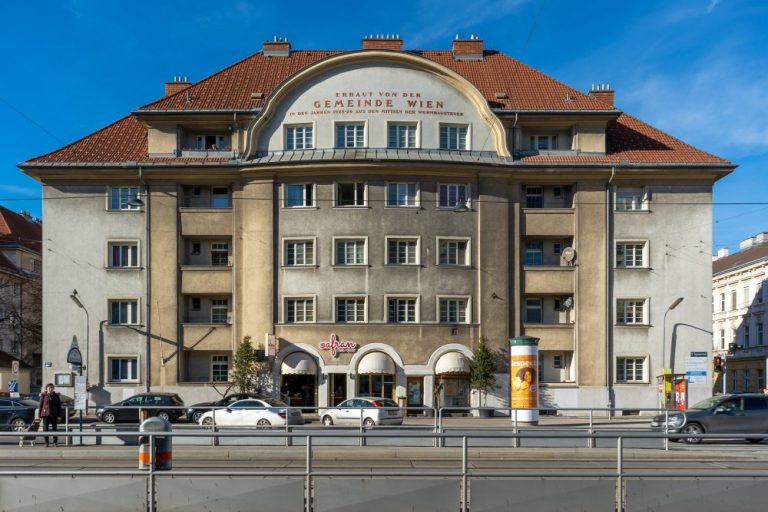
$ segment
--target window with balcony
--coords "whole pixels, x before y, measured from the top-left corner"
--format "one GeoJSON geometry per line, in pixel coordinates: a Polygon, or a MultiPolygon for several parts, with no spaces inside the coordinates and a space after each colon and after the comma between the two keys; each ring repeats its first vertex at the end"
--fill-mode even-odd
{"type": "Polygon", "coordinates": [[[231,192],[228,186],[183,186],[183,199],[182,206],[190,208],[205,208],[224,209],[231,208],[231,192]]]}
{"type": "Polygon", "coordinates": [[[110,324],[115,325],[134,325],[138,324],[138,300],[134,299],[115,299],[109,300],[110,320],[110,324]]]}
{"type": "Polygon", "coordinates": [[[336,323],[362,323],[366,321],[366,302],[365,298],[336,298],[336,323]]]}
{"type": "Polygon", "coordinates": [[[339,239],[335,241],[335,265],[341,266],[354,265],[366,265],[366,239],[339,239]]]}
{"type": "Polygon", "coordinates": [[[211,245],[211,266],[225,266],[229,265],[229,244],[226,242],[212,242],[211,245]]]}
{"type": "Polygon", "coordinates": [[[648,209],[648,196],[644,188],[624,187],[617,187],[615,195],[615,207],[617,211],[643,211],[648,209]]]}
{"type": "Polygon", "coordinates": [[[620,268],[638,268],[647,267],[646,254],[646,242],[617,242],[616,247],[616,266],[620,268]]]}
{"type": "Polygon", "coordinates": [[[221,151],[229,149],[224,135],[198,135],[196,138],[196,150],[213,151],[221,151]]]}
{"type": "Polygon", "coordinates": [[[534,186],[526,187],[525,198],[525,208],[543,208],[544,204],[543,187],[534,186]]]}
{"type": "Polygon", "coordinates": [[[438,203],[438,208],[456,208],[458,204],[466,205],[468,200],[467,186],[462,184],[439,184],[438,203]]]}
{"type": "Polygon", "coordinates": [[[192,299],[191,297],[191,310],[194,311],[200,311],[201,309],[201,298],[197,297],[193,297],[192,299]]]}
{"type": "Polygon", "coordinates": [[[311,266],[315,264],[314,249],[314,240],[285,240],[285,266],[311,266]]]}
{"type": "Polygon", "coordinates": [[[139,191],[139,187],[112,187],[110,190],[110,210],[120,211],[133,210],[139,210],[140,206],[134,204],[130,204],[138,199],[139,191]]]}
{"type": "Polygon", "coordinates": [[[469,150],[468,125],[454,125],[440,124],[440,136],[439,145],[440,149],[449,150],[469,150]]]}
{"type": "Polygon", "coordinates": [[[618,299],[617,302],[616,315],[617,319],[616,320],[617,324],[628,325],[636,325],[647,324],[646,313],[646,299],[618,299]]]}
{"type": "Polygon", "coordinates": [[[409,297],[391,297],[387,299],[388,310],[388,314],[387,318],[389,323],[413,323],[417,322],[417,299],[409,297]]]}
{"type": "Polygon", "coordinates": [[[526,266],[530,266],[543,265],[543,241],[529,241],[525,243],[525,258],[524,263],[526,266]]]}
{"type": "Polygon", "coordinates": [[[337,183],[336,188],[335,207],[361,207],[366,206],[366,186],[364,182],[351,182],[349,183],[337,183]]]}
{"type": "Polygon", "coordinates": [[[138,357],[113,356],[108,356],[109,378],[110,382],[138,382],[138,357]]]}
{"type": "Polygon", "coordinates": [[[544,150],[558,150],[558,139],[557,135],[529,135],[529,150],[535,151],[544,150]]]}
{"type": "Polygon", "coordinates": [[[310,125],[290,125],[285,127],[285,150],[298,150],[313,149],[314,147],[313,134],[313,127],[310,125]]]}
{"type": "Polygon", "coordinates": [[[229,323],[229,299],[211,299],[211,324],[225,324],[229,323]]]}
{"type": "Polygon", "coordinates": [[[618,357],[616,361],[616,378],[617,382],[627,383],[640,382],[646,382],[645,371],[645,358],[639,357],[618,357]]]}
{"type": "Polygon", "coordinates": [[[336,148],[360,148],[365,147],[365,123],[336,123],[336,148]]]}
{"type": "Polygon", "coordinates": [[[418,188],[416,183],[389,183],[387,187],[387,207],[411,207],[418,206],[418,188]]]}
{"type": "Polygon", "coordinates": [[[211,382],[228,382],[229,378],[229,356],[224,354],[211,355],[211,382]]]}
{"type": "Polygon", "coordinates": [[[231,208],[231,197],[230,190],[225,187],[212,187],[211,192],[211,208],[231,208]]]}
{"type": "Polygon", "coordinates": [[[314,322],[314,298],[290,298],[285,300],[285,323],[310,323],[314,322]]]}
{"type": "Polygon", "coordinates": [[[415,265],[419,263],[419,247],[418,238],[387,238],[387,265],[415,265]]]}
{"type": "Polygon", "coordinates": [[[439,319],[440,323],[457,324],[463,324],[468,323],[468,298],[439,298],[439,319]]]}
{"type": "Polygon", "coordinates": [[[437,238],[438,252],[438,265],[443,266],[465,266],[469,265],[469,239],[455,239],[437,238]]]}
{"type": "Polygon", "coordinates": [[[108,266],[111,268],[137,268],[139,265],[138,250],[138,242],[110,242],[108,245],[108,266]]]}
{"type": "Polygon", "coordinates": [[[525,323],[538,324],[543,323],[543,308],[542,310],[543,300],[540,298],[528,298],[525,302],[525,323]]]}
{"type": "Polygon", "coordinates": [[[390,123],[388,126],[388,148],[417,148],[417,123],[390,123]]]}

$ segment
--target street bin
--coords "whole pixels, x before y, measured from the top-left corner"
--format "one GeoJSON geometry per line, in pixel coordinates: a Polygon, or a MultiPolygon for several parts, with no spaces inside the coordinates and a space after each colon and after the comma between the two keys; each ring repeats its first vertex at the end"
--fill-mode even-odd
{"type": "MultiPolygon", "coordinates": [[[[168,470],[172,469],[172,436],[153,436],[154,445],[154,470],[168,470]]],[[[139,432],[150,432],[154,433],[163,432],[171,432],[172,428],[170,422],[164,419],[157,417],[152,417],[142,422],[139,428],[139,432]]],[[[139,436],[139,469],[151,469],[151,455],[150,436],[139,436]]]]}

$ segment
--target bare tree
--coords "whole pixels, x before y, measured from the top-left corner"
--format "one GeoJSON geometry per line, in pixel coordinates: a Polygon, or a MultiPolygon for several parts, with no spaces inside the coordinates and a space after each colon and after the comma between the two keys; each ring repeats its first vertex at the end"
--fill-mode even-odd
{"type": "Polygon", "coordinates": [[[42,349],[42,291],[41,280],[35,276],[0,270],[0,336],[4,341],[0,349],[18,358],[22,361],[32,366],[39,366],[40,362],[36,360],[42,349]]]}

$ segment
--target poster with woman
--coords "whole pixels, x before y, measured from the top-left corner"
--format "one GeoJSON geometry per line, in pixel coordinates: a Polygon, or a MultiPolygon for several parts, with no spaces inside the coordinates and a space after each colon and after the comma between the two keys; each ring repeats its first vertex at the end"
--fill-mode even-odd
{"type": "Polygon", "coordinates": [[[538,384],[536,366],[536,356],[528,355],[513,355],[511,358],[511,372],[512,408],[536,408],[538,405],[538,384]]]}

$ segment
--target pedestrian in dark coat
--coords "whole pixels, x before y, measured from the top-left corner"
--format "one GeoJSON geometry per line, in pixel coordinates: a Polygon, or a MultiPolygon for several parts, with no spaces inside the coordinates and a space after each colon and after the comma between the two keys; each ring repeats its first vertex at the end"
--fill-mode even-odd
{"type": "MultiPolygon", "coordinates": [[[[43,430],[56,432],[57,428],[58,420],[61,414],[61,401],[59,395],[55,392],[53,383],[47,383],[45,392],[40,395],[39,416],[43,425],[43,430]]],[[[58,446],[58,437],[54,435],[53,440],[54,446],[58,446]]],[[[50,446],[49,441],[49,437],[45,435],[46,447],[50,446]]]]}

